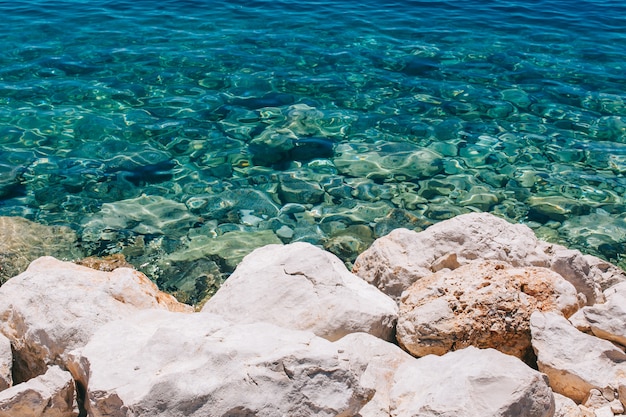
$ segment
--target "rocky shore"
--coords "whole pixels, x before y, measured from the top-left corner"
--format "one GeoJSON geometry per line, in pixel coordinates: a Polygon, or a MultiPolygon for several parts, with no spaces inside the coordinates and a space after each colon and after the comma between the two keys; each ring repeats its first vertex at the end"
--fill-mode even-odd
{"type": "Polygon", "coordinates": [[[532,230],[485,213],[471,213],[438,223],[419,233],[400,228],[377,240],[355,260],[352,272],[334,255],[306,242],[264,246],[247,255],[213,297],[198,312],[161,291],[140,272],[123,266],[108,273],[44,255],[0,287],[0,416],[92,417],[173,416],[351,416],[370,417],[409,416],[606,417],[626,414],[626,273],[599,258],[537,239],[532,230]]]}

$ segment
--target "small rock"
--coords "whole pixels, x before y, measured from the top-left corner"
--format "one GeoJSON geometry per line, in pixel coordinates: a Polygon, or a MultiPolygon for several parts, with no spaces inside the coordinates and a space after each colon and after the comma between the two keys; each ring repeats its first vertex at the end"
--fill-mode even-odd
{"type": "Polygon", "coordinates": [[[76,401],[74,381],[71,374],[56,366],[52,366],[42,375],[19,384],[0,392],[0,417],[30,416],[35,417],[78,417],[78,409],[76,401]]]}
{"type": "Polygon", "coordinates": [[[285,225],[282,226],[276,230],[276,234],[279,238],[288,240],[292,238],[294,234],[294,230],[289,227],[285,225]]]}
{"type": "Polygon", "coordinates": [[[581,410],[574,401],[569,398],[557,393],[554,393],[555,405],[555,412],[554,417],[586,417],[581,410]]]}
{"type": "Polygon", "coordinates": [[[256,250],[244,258],[235,271],[201,310],[217,314],[236,323],[267,322],[287,328],[312,331],[317,335],[330,340],[336,340],[352,332],[366,332],[386,340],[392,339],[397,315],[397,306],[391,299],[372,286],[350,273],[337,257],[308,243],[299,242],[287,245],[269,245],[256,250]]]}
{"type": "Polygon", "coordinates": [[[595,281],[603,291],[621,282],[626,282],[626,272],[625,272],[616,266],[600,258],[590,255],[583,255],[588,264],[595,281]]]}
{"type": "Polygon", "coordinates": [[[126,262],[125,255],[119,253],[101,257],[89,257],[76,261],[77,264],[101,271],[110,272],[118,268],[124,267],[125,268],[134,268],[134,266],[126,262]]]}

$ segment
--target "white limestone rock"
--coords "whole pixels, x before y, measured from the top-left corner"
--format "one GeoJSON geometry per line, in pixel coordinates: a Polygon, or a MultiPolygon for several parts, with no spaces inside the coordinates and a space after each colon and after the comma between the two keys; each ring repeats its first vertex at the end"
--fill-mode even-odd
{"type": "Polygon", "coordinates": [[[594,279],[600,286],[603,291],[621,282],[626,282],[626,272],[625,272],[616,266],[604,260],[592,255],[583,255],[590,268],[590,271],[594,278],[594,279]]]}
{"type": "Polygon", "coordinates": [[[548,267],[560,273],[576,287],[579,292],[585,295],[588,305],[601,300],[602,295],[599,286],[593,279],[595,272],[591,270],[587,262],[579,252],[574,253],[564,252],[565,248],[538,240],[531,229],[524,225],[509,223],[505,220],[488,213],[468,213],[436,224],[419,233],[405,229],[397,229],[385,236],[376,240],[371,247],[360,255],[354,263],[353,272],[395,299],[399,299],[402,292],[417,280],[443,269],[455,269],[474,260],[494,260],[507,262],[514,266],[537,266],[548,267]]]}
{"type": "Polygon", "coordinates": [[[208,416],[354,416],[375,393],[359,384],[359,374],[351,369],[348,362],[340,359],[338,349],[332,343],[309,332],[285,329],[266,323],[232,324],[213,314],[185,314],[154,310],[138,312],[134,317],[108,323],[98,330],[84,348],[73,352],[69,366],[71,372],[86,389],[86,408],[90,417],[165,416],[203,417],[208,416]]]}
{"type": "Polygon", "coordinates": [[[70,373],[56,366],[52,366],[44,374],[0,392],[0,417],[78,417],[78,409],[76,401],[74,382],[70,373]]]}
{"type": "Polygon", "coordinates": [[[12,370],[12,366],[13,358],[10,340],[0,333],[0,391],[10,387],[13,385],[12,370]]]}
{"type": "Polygon", "coordinates": [[[393,300],[371,285],[349,272],[336,256],[307,243],[294,243],[289,245],[270,245],[257,249],[247,256],[217,292],[205,305],[202,311],[218,314],[235,323],[265,322],[292,329],[312,331],[317,335],[332,341],[354,332],[365,332],[387,340],[392,339],[397,316],[397,306],[393,300]]]}
{"type": "Polygon", "coordinates": [[[365,333],[351,333],[333,343],[337,346],[342,359],[349,361],[351,369],[361,375],[359,383],[365,388],[375,390],[375,395],[359,412],[359,417],[389,417],[391,413],[391,402],[390,393],[395,381],[395,374],[399,368],[414,366],[417,360],[397,346],[365,333]]]}
{"type": "Polygon", "coordinates": [[[496,261],[475,261],[451,271],[445,270],[420,279],[404,292],[401,299],[397,331],[397,339],[401,346],[416,357],[431,354],[441,355],[449,351],[472,346],[480,348],[494,348],[504,353],[521,358],[527,357],[531,349],[529,320],[534,311],[557,311],[568,317],[580,308],[575,288],[560,275],[546,268],[538,267],[515,268],[504,262],[496,261]]]}
{"type": "Polygon", "coordinates": [[[67,351],[85,345],[92,334],[105,323],[112,320],[130,317],[142,309],[167,309],[177,311],[192,311],[191,307],[177,302],[173,297],[162,292],[143,274],[133,269],[120,268],[110,272],[98,271],[68,262],[63,262],[51,257],[42,257],[32,262],[26,271],[0,287],[0,331],[11,340],[15,354],[14,374],[18,383],[44,373],[50,364],[64,365],[67,351]]]}
{"type": "Polygon", "coordinates": [[[580,331],[591,331],[595,336],[626,346],[626,282],[622,282],[608,289],[604,292],[606,299],[605,303],[585,307],[575,316],[575,322],[580,331]]]}
{"type": "Polygon", "coordinates": [[[626,354],[610,342],[581,332],[574,327],[563,316],[550,312],[546,313],[536,312],[531,316],[532,345],[537,357],[537,362],[539,370],[548,376],[552,390],[568,397],[578,403],[584,402],[592,389],[604,390],[608,387],[613,390],[626,393],[626,354]]]}
{"type": "Polygon", "coordinates": [[[581,410],[575,402],[569,398],[557,393],[554,393],[555,403],[555,412],[554,417],[586,417],[581,410]]]}
{"type": "Polygon", "coordinates": [[[430,417],[452,416],[459,417],[483,417],[487,416],[510,417],[552,417],[555,410],[554,399],[546,377],[512,356],[503,354],[493,349],[483,350],[471,347],[440,356],[431,355],[421,358],[412,366],[399,368],[394,379],[394,385],[390,393],[391,401],[391,417],[415,416],[430,417]]]}

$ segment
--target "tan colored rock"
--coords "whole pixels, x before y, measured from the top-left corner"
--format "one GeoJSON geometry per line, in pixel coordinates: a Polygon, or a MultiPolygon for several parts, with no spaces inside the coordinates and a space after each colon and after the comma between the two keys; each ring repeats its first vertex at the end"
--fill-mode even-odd
{"type": "Polygon", "coordinates": [[[390,393],[392,417],[418,416],[427,417],[453,416],[458,417],[483,417],[487,416],[510,417],[552,417],[555,409],[554,400],[546,377],[512,356],[503,354],[493,349],[483,350],[471,347],[440,356],[430,355],[419,359],[414,366],[400,368],[395,375],[393,388],[390,393]]]}
{"type": "Polygon", "coordinates": [[[419,233],[405,229],[397,229],[385,236],[376,240],[371,247],[360,255],[354,263],[353,272],[395,299],[399,299],[402,292],[417,280],[443,269],[455,269],[474,260],[490,260],[503,261],[515,266],[540,266],[555,269],[574,285],[580,293],[584,294],[589,305],[601,300],[602,296],[599,285],[593,280],[597,271],[591,268],[580,253],[563,252],[565,248],[538,240],[531,229],[524,225],[509,223],[505,220],[488,213],[468,213],[436,224],[419,233]]]}
{"type": "Polygon", "coordinates": [[[488,213],[469,213],[436,224],[419,233],[405,229],[397,229],[375,241],[373,245],[359,256],[355,262],[353,272],[394,298],[399,298],[402,292],[417,280],[445,268],[452,269],[475,260],[498,260],[508,262],[515,266],[549,266],[549,257],[544,253],[537,250],[538,240],[530,228],[519,224],[515,225],[488,213]]]}
{"type": "Polygon", "coordinates": [[[366,332],[386,340],[392,340],[397,316],[397,306],[393,300],[371,285],[349,272],[337,257],[310,244],[301,242],[288,245],[269,245],[258,249],[247,256],[212,298],[203,307],[202,311],[218,314],[235,323],[265,322],[292,329],[312,331],[317,335],[332,341],[354,332],[366,332]]]}
{"type": "Polygon", "coordinates": [[[0,392],[0,417],[78,417],[78,409],[76,401],[74,381],[70,373],[62,370],[57,366],[52,366],[44,374],[0,392]]]}
{"type": "Polygon", "coordinates": [[[0,391],[1,391],[12,386],[13,382],[12,375],[12,366],[13,358],[10,340],[0,333],[0,391]]]}
{"type": "Polygon", "coordinates": [[[566,316],[573,314],[580,306],[575,288],[558,274],[546,268],[537,267],[515,268],[504,262],[490,261],[477,261],[462,266],[454,270],[445,270],[420,279],[404,292],[400,302],[400,309],[397,330],[397,338],[400,345],[412,354],[419,357],[431,354],[442,355],[450,351],[472,346],[483,348],[494,348],[505,353],[524,359],[531,349],[530,316],[535,311],[557,311],[566,316]]]}
{"type": "Polygon", "coordinates": [[[592,389],[618,391],[622,399],[622,389],[626,395],[626,354],[608,341],[580,332],[567,321],[564,317],[552,312],[545,313],[535,312],[531,317],[532,346],[537,356],[537,362],[539,370],[548,376],[552,390],[566,396],[578,403],[584,402],[592,389]]]}
{"type": "Polygon", "coordinates": [[[128,319],[110,322],[97,331],[85,347],[72,353],[69,366],[72,373],[86,390],[85,406],[90,417],[164,416],[204,417],[209,416],[250,416],[263,417],[286,416],[354,417],[375,393],[359,384],[359,371],[351,369],[350,362],[340,359],[337,347],[332,343],[309,332],[285,329],[267,323],[231,324],[219,317],[208,313],[184,314],[153,310],[145,310],[128,319]]]}
{"type": "Polygon", "coordinates": [[[58,258],[70,260],[83,257],[81,250],[77,246],[77,237],[75,232],[68,227],[60,226],[48,226],[33,222],[20,217],[12,217],[0,216],[0,284],[24,271],[32,261],[42,256],[54,256],[58,258]]]}
{"type": "Polygon", "coordinates": [[[0,330],[12,343],[15,353],[14,374],[18,383],[41,374],[52,364],[64,365],[67,351],[84,345],[98,328],[108,321],[130,317],[141,309],[163,309],[175,311],[192,311],[191,307],[177,302],[173,297],[160,291],[145,275],[132,269],[120,268],[112,272],[102,272],[68,262],[63,262],[50,257],[43,257],[33,261],[26,271],[0,287],[0,330]]]}

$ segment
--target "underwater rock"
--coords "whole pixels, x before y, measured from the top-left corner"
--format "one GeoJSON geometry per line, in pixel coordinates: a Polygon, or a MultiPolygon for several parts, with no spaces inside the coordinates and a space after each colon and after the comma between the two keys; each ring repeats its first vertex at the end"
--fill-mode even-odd
{"type": "Polygon", "coordinates": [[[386,340],[392,339],[397,315],[397,307],[393,301],[375,288],[349,272],[337,257],[314,246],[306,243],[294,243],[289,245],[268,245],[254,251],[245,257],[234,272],[217,292],[205,305],[201,311],[217,314],[234,323],[268,322],[286,328],[312,331],[317,335],[332,341],[354,332],[366,332],[386,340]]]}
{"type": "Polygon", "coordinates": [[[158,196],[143,195],[137,198],[102,204],[100,212],[84,217],[83,224],[82,240],[94,243],[102,241],[110,241],[123,240],[124,234],[130,232],[140,235],[164,235],[173,239],[183,236],[192,225],[199,221],[199,217],[190,212],[185,204],[180,203],[158,196]]]}
{"type": "Polygon", "coordinates": [[[58,258],[70,260],[79,259],[84,256],[78,246],[76,233],[68,227],[60,226],[48,226],[40,224],[18,217],[10,217],[0,216],[0,284],[24,271],[32,261],[42,256],[54,256],[58,258]]]}
{"type": "Polygon", "coordinates": [[[416,146],[409,143],[388,143],[377,145],[371,145],[363,143],[342,143],[336,146],[333,161],[339,172],[347,176],[367,178],[377,180],[397,180],[401,181],[418,179],[430,177],[443,171],[443,156],[428,148],[416,146]]]}
{"type": "Polygon", "coordinates": [[[278,196],[284,204],[292,203],[307,204],[315,204],[319,203],[323,200],[325,192],[317,181],[312,181],[292,175],[287,174],[280,176],[280,184],[278,192],[278,196]]]}
{"type": "Polygon", "coordinates": [[[110,272],[118,268],[129,268],[134,269],[134,266],[126,262],[125,256],[121,253],[114,254],[101,257],[89,257],[78,260],[74,263],[84,266],[101,271],[110,272]]]}
{"type": "Polygon", "coordinates": [[[187,205],[192,212],[207,218],[221,222],[227,221],[230,216],[239,216],[241,210],[246,210],[260,218],[268,218],[275,217],[279,211],[279,207],[270,197],[267,193],[251,188],[236,188],[214,194],[202,195],[196,196],[187,201],[187,205]]]}
{"type": "Polygon", "coordinates": [[[535,267],[515,268],[504,262],[490,261],[475,261],[452,270],[445,269],[432,275],[421,278],[403,292],[400,302],[400,310],[397,328],[397,339],[401,346],[415,356],[421,357],[430,354],[442,355],[449,351],[472,346],[480,348],[493,348],[521,359],[529,357],[531,344],[529,323],[531,314],[536,310],[545,311],[557,311],[568,317],[578,310],[580,302],[575,288],[560,275],[546,268],[535,267]]]}
{"type": "Polygon", "coordinates": [[[225,233],[216,237],[212,237],[200,235],[190,237],[188,242],[185,243],[185,247],[170,254],[164,258],[164,262],[189,262],[204,258],[214,259],[217,263],[226,267],[226,270],[231,271],[240,263],[243,258],[255,249],[266,245],[282,243],[272,230],[260,230],[256,231],[233,231],[225,233]]]}

